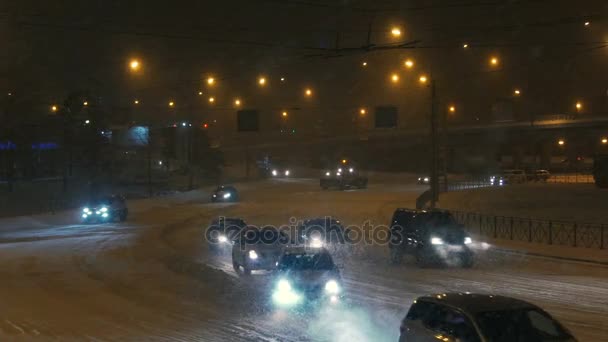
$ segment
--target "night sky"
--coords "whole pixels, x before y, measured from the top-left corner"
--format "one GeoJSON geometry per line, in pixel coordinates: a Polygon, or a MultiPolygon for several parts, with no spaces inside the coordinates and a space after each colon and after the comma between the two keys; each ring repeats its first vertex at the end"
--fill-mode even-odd
{"type": "Polygon", "coordinates": [[[399,127],[419,127],[428,121],[429,91],[416,81],[421,73],[432,75],[436,79],[441,111],[454,104],[456,110],[451,121],[491,120],[491,106],[501,102],[512,102],[516,116],[574,112],[577,100],[585,104],[580,115],[604,115],[608,113],[608,26],[606,22],[608,1],[494,1],[490,0],[430,1],[280,1],[99,1],[5,1],[0,8],[0,83],[5,115],[9,111],[29,120],[49,114],[51,105],[63,103],[68,93],[78,91],[95,96],[115,121],[161,119],[190,120],[196,123],[217,121],[216,130],[234,132],[234,99],[240,98],[243,108],[258,108],[262,114],[262,128],[272,132],[280,127],[282,110],[289,111],[289,125],[303,132],[324,129],[337,133],[346,132],[359,124],[359,109],[365,107],[371,112],[378,104],[399,106],[399,127]],[[334,48],[354,48],[366,45],[369,26],[371,30],[370,42],[376,46],[415,41],[411,49],[330,51],[334,48]],[[137,73],[130,72],[128,65],[130,58],[138,58],[143,66],[137,73]],[[393,26],[401,27],[402,35],[398,40],[389,34],[393,26]],[[415,66],[409,71],[402,64],[407,57],[414,60],[415,66]],[[269,83],[260,89],[256,79],[263,74],[269,83]],[[218,83],[210,89],[205,81],[208,76],[214,76],[218,83]],[[391,73],[399,73],[400,79],[396,85],[390,82],[391,73]],[[495,55],[500,63],[493,68],[488,62],[495,55]],[[313,89],[313,97],[303,96],[306,87],[313,89]],[[512,94],[515,88],[523,92],[518,98],[512,94]],[[210,106],[208,96],[215,96],[216,102],[210,106]],[[167,107],[170,100],[175,102],[175,108],[167,107]]]}

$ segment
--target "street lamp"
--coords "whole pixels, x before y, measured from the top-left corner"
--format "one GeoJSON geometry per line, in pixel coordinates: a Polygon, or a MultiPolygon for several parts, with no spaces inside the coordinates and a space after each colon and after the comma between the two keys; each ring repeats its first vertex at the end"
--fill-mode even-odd
{"type": "Polygon", "coordinates": [[[359,111],[360,115],[366,115],[367,111],[365,108],[361,108],[359,111]]]}
{"type": "Polygon", "coordinates": [[[365,67],[367,66],[367,62],[365,60],[363,63],[362,61],[362,66],[365,67]]]}
{"type": "Polygon", "coordinates": [[[168,104],[169,107],[174,107],[175,104],[174,101],[170,101],[168,104]]]}
{"type": "Polygon", "coordinates": [[[499,65],[499,59],[496,57],[491,57],[490,60],[490,65],[494,67],[499,65]]]}
{"type": "Polygon", "coordinates": [[[519,89],[515,89],[514,91],[514,95],[517,96],[518,96],[522,93],[521,92],[519,89]]]}
{"type": "Polygon", "coordinates": [[[135,105],[138,105],[139,104],[139,100],[135,99],[134,102],[135,105]]]}
{"type": "Polygon", "coordinates": [[[601,139],[601,143],[604,144],[608,144],[608,138],[605,137],[601,139]]]}
{"type": "Polygon", "coordinates": [[[393,27],[391,30],[391,35],[396,38],[400,37],[401,35],[401,29],[398,27],[393,27]]]}
{"type": "Polygon", "coordinates": [[[565,144],[565,140],[563,139],[559,139],[558,141],[558,145],[560,146],[564,146],[565,144]]]}
{"type": "Polygon", "coordinates": [[[88,106],[88,101],[84,101],[83,104],[83,106],[86,106],[84,107],[88,106]]]}
{"type": "Polygon", "coordinates": [[[285,118],[289,115],[288,114],[287,111],[283,111],[282,113],[282,117],[285,118]]]}
{"type": "Polygon", "coordinates": [[[587,20],[584,24],[584,26],[587,26],[585,27],[590,26],[590,22],[588,21],[587,20]]]}
{"type": "Polygon", "coordinates": [[[209,97],[208,102],[212,104],[215,102],[215,98],[213,97],[209,97]]]}
{"type": "Polygon", "coordinates": [[[235,106],[238,107],[241,105],[241,100],[237,98],[236,98],[234,102],[235,106]]]}
{"type": "Polygon", "coordinates": [[[262,76],[263,77],[259,77],[258,82],[259,85],[261,86],[265,86],[266,84],[266,78],[262,76]]]}
{"type": "Polygon", "coordinates": [[[215,80],[214,77],[208,77],[207,79],[207,83],[210,87],[211,86],[215,84],[215,80]]]}
{"type": "Polygon", "coordinates": [[[283,78],[282,76],[280,79],[281,82],[284,82],[285,80],[284,76],[283,78]]]}
{"type": "Polygon", "coordinates": [[[51,107],[51,111],[53,112],[57,112],[58,108],[56,105],[52,105],[51,107]]]}
{"type": "Polygon", "coordinates": [[[414,64],[413,60],[409,59],[407,59],[404,63],[405,67],[409,69],[411,69],[414,65],[414,64]]]}
{"type": "Polygon", "coordinates": [[[312,90],[309,88],[308,87],[305,91],[305,96],[309,97],[312,96],[312,90]]]}
{"type": "Polygon", "coordinates": [[[391,76],[391,80],[393,83],[397,83],[398,82],[400,78],[398,74],[394,73],[391,76]]]}
{"type": "Polygon", "coordinates": [[[133,71],[138,71],[140,69],[141,65],[138,59],[132,59],[129,64],[130,70],[133,71]]]}
{"type": "Polygon", "coordinates": [[[464,43],[462,47],[464,48],[462,49],[466,49],[470,46],[469,45],[468,43],[464,43]]]}
{"type": "Polygon", "coordinates": [[[575,107],[578,113],[579,112],[582,110],[583,106],[581,102],[579,101],[577,101],[575,105],[575,107]]]}
{"type": "Polygon", "coordinates": [[[201,92],[200,90],[198,93],[199,96],[202,96],[203,94],[202,90],[201,92]]]}
{"type": "Polygon", "coordinates": [[[456,109],[457,108],[453,105],[450,105],[448,109],[450,113],[455,113],[456,109]]]}
{"type": "Polygon", "coordinates": [[[419,78],[419,82],[423,84],[426,84],[428,80],[427,76],[425,75],[421,75],[419,78]]]}

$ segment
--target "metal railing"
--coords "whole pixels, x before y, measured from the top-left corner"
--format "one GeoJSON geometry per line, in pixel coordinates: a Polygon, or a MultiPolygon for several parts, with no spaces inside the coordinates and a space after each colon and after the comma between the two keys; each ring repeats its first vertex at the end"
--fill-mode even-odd
{"type": "Polygon", "coordinates": [[[544,244],[603,249],[608,247],[606,229],[608,225],[597,223],[588,223],[527,218],[503,216],[495,216],[469,212],[451,211],[458,222],[464,225],[470,233],[493,238],[544,244]]]}
{"type": "Polygon", "coordinates": [[[585,183],[594,183],[593,175],[589,174],[579,173],[572,174],[554,174],[549,177],[546,182],[551,183],[564,183],[568,184],[585,183]]]}

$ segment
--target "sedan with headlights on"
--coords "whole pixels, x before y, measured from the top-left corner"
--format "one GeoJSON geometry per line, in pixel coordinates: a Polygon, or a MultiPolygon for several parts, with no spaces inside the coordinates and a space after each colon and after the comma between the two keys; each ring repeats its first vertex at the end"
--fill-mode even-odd
{"type": "Polygon", "coordinates": [[[245,275],[249,275],[256,270],[262,270],[271,271],[275,269],[283,251],[283,247],[290,243],[290,239],[288,235],[282,231],[274,227],[270,226],[259,228],[255,226],[248,226],[240,231],[234,240],[232,248],[232,261],[234,270],[238,273],[242,270],[245,275]]]}
{"type": "Polygon", "coordinates": [[[272,288],[272,302],[276,308],[296,309],[309,304],[322,305],[337,305],[343,300],[342,282],[339,270],[328,251],[324,248],[287,247],[278,263],[274,274],[272,288]]]}
{"type": "Polygon", "coordinates": [[[233,244],[235,239],[242,229],[246,227],[246,224],[244,220],[240,218],[232,218],[221,216],[212,221],[205,231],[205,239],[211,252],[218,253],[229,251],[233,244]]]}
{"type": "Polygon", "coordinates": [[[235,187],[226,185],[218,186],[211,196],[211,202],[236,202],[239,200],[239,196],[238,192],[235,187]]]}
{"type": "Polygon", "coordinates": [[[86,223],[97,222],[106,222],[116,220],[125,221],[128,214],[128,210],[125,199],[120,196],[112,195],[99,198],[90,202],[82,208],[81,215],[82,220],[86,223]]]}

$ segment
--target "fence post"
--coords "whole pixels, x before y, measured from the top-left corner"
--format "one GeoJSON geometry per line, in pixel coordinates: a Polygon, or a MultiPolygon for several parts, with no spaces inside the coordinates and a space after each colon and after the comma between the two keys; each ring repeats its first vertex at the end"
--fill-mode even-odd
{"type": "Polygon", "coordinates": [[[497,236],[497,216],[494,216],[494,237],[496,240],[497,236]]]}
{"type": "Polygon", "coordinates": [[[528,220],[529,218],[528,233],[528,239],[529,241],[527,242],[532,242],[532,221],[529,217],[528,220]]]}
{"type": "Polygon", "coordinates": [[[549,225],[548,228],[549,232],[548,241],[549,239],[548,244],[551,245],[552,245],[552,221],[549,221],[549,225]]]}
{"type": "Polygon", "coordinates": [[[513,240],[514,232],[513,234],[514,224],[514,220],[512,216],[510,219],[510,240],[513,240]]]}
{"type": "Polygon", "coordinates": [[[574,239],[573,243],[573,247],[577,247],[577,224],[575,223],[573,227],[573,239],[574,239]]]}

